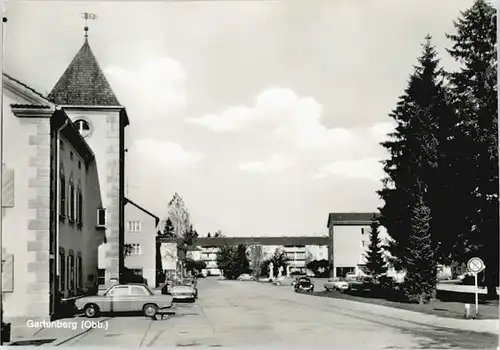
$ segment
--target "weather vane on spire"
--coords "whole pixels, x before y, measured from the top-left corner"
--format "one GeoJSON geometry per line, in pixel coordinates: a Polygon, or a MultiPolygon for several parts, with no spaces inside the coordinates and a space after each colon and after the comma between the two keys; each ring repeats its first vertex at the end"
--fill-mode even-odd
{"type": "Polygon", "coordinates": [[[83,19],[85,20],[85,28],[84,26],[85,34],[85,38],[89,37],[88,36],[88,29],[89,29],[87,25],[87,21],[90,20],[94,20],[97,18],[96,14],[85,12],[81,14],[83,19]]]}

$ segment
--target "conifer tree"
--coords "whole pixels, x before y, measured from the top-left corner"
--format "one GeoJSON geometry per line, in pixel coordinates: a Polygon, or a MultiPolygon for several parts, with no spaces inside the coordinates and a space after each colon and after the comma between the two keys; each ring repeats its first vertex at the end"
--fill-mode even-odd
{"type": "Polygon", "coordinates": [[[383,256],[382,241],[380,238],[380,234],[379,229],[380,225],[377,219],[375,217],[372,221],[370,229],[370,239],[369,246],[367,252],[365,256],[367,261],[366,263],[366,267],[369,273],[376,278],[380,277],[384,273],[387,271],[385,261],[383,256]]]}
{"type": "Polygon", "coordinates": [[[498,199],[499,190],[498,167],[498,128],[497,54],[496,47],[497,41],[496,10],[484,0],[477,0],[471,8],[461,14],[460,18],[455,23],[456,34],[447,35],[453,46],[447,51],[462,66],[458,72],[450,74],[450,88],[458,121],[455,132],[456,151],[453,172],[455,176],[449,178],[451,190],[455,195],[449,209],[459,221],[455,221],[454,233],[442,247],[447,248],[450,259],[460,263],[466,262],[471,256],[480,256],[486,264],[485,276],[489,295],[495,296],[498,283],[499,257],[499,222],[498,199]]]}
{"type": "Polygon", "coordinates": [[[443,84],[443,75],[435,49],[431,44],[431,37],[427,35],[423,48],[423,52],[403,94],[400,98],[396,108],[390,115],[397,123],[396,131],[390,135],[391,139],[381,144],[389,151],[390,158],[384,162],[384,170],[387,176],[379,193],[385,204],[380,209],[381,214],[380,223],[386,228],[391,239],[387,247],[392,257],[391,261],[397,270],[405,270],[413,263],[408,260],[420,253],[412,250],[420,248],[411,242],[414,228],[414,207],[418,197],[433,213],[436,208],[436,220],[432,217],[429,227],[433,247],[437,250],[438,243],[432,234],[439,226],[440,187],[439,166],[442,162],[443,147],[448,139],[448,131],[447,125],[450,121],[451,111],[443,84]]]}
{"type": "Polygon", "coordinates": [[[405,248],[406,253],[404,257],[405,263],[404,263],[406,274],[403,289],[408,299],[421,304],[429,302],[435,296],[435,289],[437,282],[437,264],[435,256],[435,249],[431,235],[431,211],[421,195],[417,195],[412,210],[413,214],[412,219],[412,228],[408,242],[408,244],[405,248]]]}

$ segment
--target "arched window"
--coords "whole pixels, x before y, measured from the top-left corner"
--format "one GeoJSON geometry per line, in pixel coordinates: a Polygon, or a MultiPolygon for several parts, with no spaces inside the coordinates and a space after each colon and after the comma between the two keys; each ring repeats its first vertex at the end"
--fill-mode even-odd
{"type": "Polygon", "coordinates": [[[70,175],[69,185],[68,212],[70,223],[74,223],[75,221],[75,187],[74,183],[73,174],[70,175]]]}
{"type": "Polygon", "coordinates": [[[60,170],[60,195],[59,199],[60,207],[60,217],[63,221],[64,220],[66,216],[66,208],[67,204],[66,197],[66,181],[65,177],[64,168],[62,164],[61,163],[60,170]]]}
{"type": "Polygon", "coordinates": [[[75,278],[74,259],[74,254],[72,250],[70,250],[67,259],[67,267],[68,285],[68,289],[70,293],[72,296],[75,290],[75,286],[74,283],[75,281],[74,276],[75,278]]]}
{"type": "Polygon", "coordinates": [[[75,272],[76,274],[76,278],[75,276],[77,290],[82,288],[83,284],[83,274],[82,259],[80,251],[77,255],[76,266],[75,272]]]}
{"type": "Polygon", "coordinates": [[[81,228],[83,223],[83,216],[82,212],[83,208],[83,200],[82,195],[81,180],[79,180],[78,183],[76,193],[75,203],[76,209],[76,221],[78,228],[81,228]]]}
{"type": "Polygon", "coordinates": [[[66,266],[65,262],[66,262],[65,252],[63,248],[62,247],[59,251],[59,266],[60,290],[63,295],[64,295],[65,290],[66,286],[65,280],[66,282],[66,271],[65,266],[66,266]]]}
{"type": "Polygon", "coordinates": [[[92,129],[90,123],[86,120],[82,119],[76,119],[74,122],[74,124],[77,129],[84,138],[89,137],[92,131],[92,129]]]}

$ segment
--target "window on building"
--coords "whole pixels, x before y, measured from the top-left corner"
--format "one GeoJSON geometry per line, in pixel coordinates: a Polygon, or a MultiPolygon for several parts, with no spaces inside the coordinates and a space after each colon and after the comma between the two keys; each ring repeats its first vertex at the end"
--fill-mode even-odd
{"type": "Polygon", "coordinates": [[[75,121],[74,120],[74,124],[77,129],[84,138],[88,136],[91,132],[91,128],[89,123],[85,120],[79,119],[75,121]]]}
{"type": "Polygon", "coordinates": [[[355,267],[337,267],[336,270],[336,276],[339,277],[344,277],[349,273],[354,273],[355,271],[355,267]]]}
{"type": "Polygon", "coordinates": [[[138,286],[130,286],[130,295],[148,295],[148,294],[144,287],[138,286]]]}
{"type": "Polygon", "coordinates": [[[77,219],[80,226],[81,228],[83,225],[83,196],[81,190],[79,190],[78,193],[77,203],[79,208],[78,217],[77,219]]]}
{"type": "Polygon", "coordinates": [[[75,187],[72,179],[70,179],[69,189],[69,193],[68,204],[69,208],[68,209],[69,219],[71,223],[74,223],[75,219],[75,187]]]}
{"type": "Polygon", "coordinates": [[[66,216],[66,204],[67,206],[66,199],[66,182],[64,173],[63,169],[61,169],[60,174],[60,218],[64,220],[66,216]]]}
{"type": "Polygon", "coordinates": [[[76,276],[75,281],[76,279],[76,285],[77,289],[81,289],[83,285],[83,274],[82,259],[79,255],[76,260],[76,276]]]}
{"type": "Polygon", "coordinates": [[[142,252],[141,248],[141,244],[133,243],[135,244],[130,244],[130,255],[140,255],[142,252]]]}
{"type": "Polygon", "coordinates": [[[140,232],[141,230],[141,222],[139,221],[128,221],[128,231],[131,232],[140,232]]]}
{"type": "Polygon", "coordinates": [[[105,269],[98,269],[98,285],[100,285],[101,286],[106,284],[105,279],[105,269]]]}
{"type": "Polygon", "coordinates": [[[141,268],[133,268],[129,270],[134,274],[138,276],[143,277],[143,269],[141,268]]]}
{"type": "Polygon", "coordinates": [[[361,234],[365,234],[365,228],[361,228],[361,234]]]}
{"type": "Polygon", "coordinates": [[[63,294],[66,288],[66,275],[65,262],[66,262],[65,258],[65,254],[62,250],[59,254],[60,261],[59,266],[60,285],[60,289],[63,294]]]}
{"type": "Polygon", "coordinates": [[[73,160],[73,153],[74,152],[70,151],[70,160],[73,160]]]}
{"type": "Polygon", "coordinates": [[[73,291],[74,293],[75,288],[74,281],[75,281],[74,276],[75,272],[74,265],[74,257],[71,255],[70,254],[67,258],[67,267],[68,285],[68,289],[72,295],[73,291]]]}
{"type": "Polygon", "coordinates": [[[78,161],[78,169],[81,169],[81,161],[78,161]]]}

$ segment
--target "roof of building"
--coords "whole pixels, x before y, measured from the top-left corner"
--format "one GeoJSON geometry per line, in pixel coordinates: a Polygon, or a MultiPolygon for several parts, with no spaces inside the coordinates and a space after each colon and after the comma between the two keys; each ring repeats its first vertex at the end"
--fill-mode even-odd
{"type": "Polygon", "coordinates": [[[127,198],[124,198],[125,202],[125,206],[126,204],[130,204],[134,206],[140,210],[154,218],[156,222],[156,226],[160,220],[158,216],[155,215],[141,206],[137,204],[131,200],[127,198]]]}
{"type": "Polygon", "coordinates": [[[327,227],[335,226],[358,225],[369,225],[372,221],[374,217],[377,218],[381,215],[378,213],[373,212],[371,213],[366,213],[352,212],[350,213],[330,213],[328,217],[327,227]]]}
{"type": "MultiPolygon", "coordinates": [[[[193,245],[197,246],[206,247],[214,246],[212,247],[227,245],[233,245],[233,246],[241,244],[250,245],[287,245],[291,246],[314,245],[329,245],[330,241],[329,236],[281,236],[271,237],[212,237],[211,238],[205,237],[198,237],[193,245]]],[[[157,236],[157,240],[164,242],[173,242],[173,240],[167,237],[157,236]]]]}
{"type": "Polygon", "coordinates": [[[41,98],[47,100],[47,97],[42,94],[26,84],[8,74],[4,72],[3,75],[9,79],[9,80],[13,81],[22,86],[26,89],[30,91],[41,98]]]}
{"type": "Polygon", "coordinates": [[[44,105],[26,104],[10,104],[11,108],[17,108],[34,109],[49,109],[52,107],[50,106],[44,105]]]}
{"type": "Polygon", "coordinates": [[[64,105],[99,106],[121,106],[105,76],[100,67],[98,62],[93,53],[88,42],[87,38],[85,38],[84,44],[69,65],[52,90],[48,95],[48,99],[59,105],[64,105]]]}

